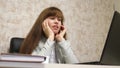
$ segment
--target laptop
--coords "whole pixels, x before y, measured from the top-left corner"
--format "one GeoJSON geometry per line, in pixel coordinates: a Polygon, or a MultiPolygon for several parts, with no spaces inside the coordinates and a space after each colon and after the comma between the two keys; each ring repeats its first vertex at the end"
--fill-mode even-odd
{"type": "Polygon", "coordinates": [[[116,11],[115,10],[114,14],[111,25],[109,31],[106,41],[104,49],[101,57],[100,64],[111,65],[120,65],[120,13],[116,11]]]}
{"type": "Polygon", "coordinates": [[[120,13],[116,11],[115,10],[114,14],[111,24],[108,34],[105,44],[103,51],[101,56],[100,61],[96,62],[92,62],[84,63],[82,64],[87,64],[102,65],[120,65],[120,13]]]}

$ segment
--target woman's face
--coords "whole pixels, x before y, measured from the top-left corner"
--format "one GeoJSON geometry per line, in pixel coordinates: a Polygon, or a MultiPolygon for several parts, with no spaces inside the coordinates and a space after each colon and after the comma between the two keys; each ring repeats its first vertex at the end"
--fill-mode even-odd
{"type": "Polygon", "coordinates": [[[59,18],[55,16],[51,16],[47,18],[48,20],[48,24],[51,29],[54,33],[55,34],[57,34],[59,31],[61,27],[61,18],[59,18]]]}

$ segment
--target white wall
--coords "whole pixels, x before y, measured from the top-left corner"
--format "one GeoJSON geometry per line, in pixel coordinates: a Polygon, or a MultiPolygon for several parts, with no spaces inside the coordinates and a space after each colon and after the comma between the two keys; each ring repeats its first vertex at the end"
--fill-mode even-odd
{"type": "Polygon", "coordinates": [[[114,0],[115,6],[115,10],[119,12],[120,12],[120,0],[114,0]]]}

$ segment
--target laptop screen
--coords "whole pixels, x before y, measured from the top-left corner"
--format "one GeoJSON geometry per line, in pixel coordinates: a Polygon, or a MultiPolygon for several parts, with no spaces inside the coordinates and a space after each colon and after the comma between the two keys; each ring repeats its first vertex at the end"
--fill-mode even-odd
{"type": "Polygon", "coordinates": [[[102,64],[113,65],[120,65],[120,13],[119,13],[116,11],[115,11],[111,24],[108,35],[106,41],[102,56],[101,57],[100,63],[102,64]]]}

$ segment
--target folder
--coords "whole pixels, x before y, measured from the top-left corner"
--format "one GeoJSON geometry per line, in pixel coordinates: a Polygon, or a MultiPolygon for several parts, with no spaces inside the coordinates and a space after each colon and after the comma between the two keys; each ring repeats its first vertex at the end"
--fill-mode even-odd
{"type": "Polygon", "coordinates": [[[5,54],[2,53],[0,56],[0,61],[13,62],[32,62],[33,64],[33,62],[37,63],[41,63],[45,61],[46,59],[46,57],[44,56],[33,55],[25,54],[7,54],[3,53],[5,54]]]}

